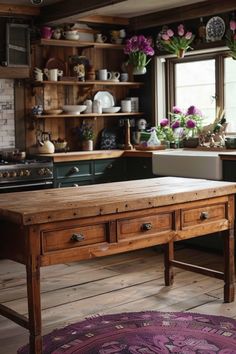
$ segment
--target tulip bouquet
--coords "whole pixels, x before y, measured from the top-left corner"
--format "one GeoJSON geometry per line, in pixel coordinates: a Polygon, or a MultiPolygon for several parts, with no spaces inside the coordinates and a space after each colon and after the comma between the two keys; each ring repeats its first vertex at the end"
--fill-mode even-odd
{"type": "Polygon", "coordinates": [[[235,20],[231,20],[230,23],[230,34],[226,36],[226,43],[230,50],[231,50],[230,55],[231,53],[232,58],[236,60],[236,22],[235,20]]]}
{"type": "Polygon", "coordinates": [[[189,31],[185,31],[184,25],[180,24],[177,29],[177,35],[175,35],[174,31],[171,29],[167,29],[161,36],[161,43],[164,49],[169,52],[177,55],[178,58],[182,58],[187,50],[192,47],[189,47],[195,36],[189,31]]]}
{"type": "Polygon", "coordinates": [[[138,36],[134,36],[129,39],[128,38],[125,45],[124,52],[125,54],[129,55],[129,58],[128,63],[137,68],[142,67],[146,67],[146,66],[149,62],[151,59],[147,57],[149,56],[153,56],[154,54],[154,50],[151,45],[151,40],[142,35],[136,35],[138,36]]]}

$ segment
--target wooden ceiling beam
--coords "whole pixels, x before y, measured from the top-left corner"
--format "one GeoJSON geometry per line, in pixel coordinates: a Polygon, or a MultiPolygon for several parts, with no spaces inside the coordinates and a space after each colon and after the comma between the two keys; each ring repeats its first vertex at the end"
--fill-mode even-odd
{"type": "Polygon", "coordinates": [[[22,15],[27,16],[39,16],[40,14],[40,8],[32,6],[27,6],[11,4],[0,4],[0,16],[18,16],[22,15]]]}
{"type": "Polygon", "coordinates": [[[130,29],[134,30],[138,30],[156,27],[163,25],[192,19],[202,17],[208,16],[212,16],[217,14],[224,13],[236,10],[236,0],[209,0],[207,1],[199,2],[191,5],[187,5],[171,9],[135,17],[130,19],[130,29]]]}
{"type": "Polygon", "coordinates": [[[41,11],[41,23],[45,23],[54,21],[69,17],[75,16],[88,11],[95,10],[102,7],[112,5],[118,3],[124,2],[126,0],[88,0],[84,1],[72,0],[65,0],[58,3],[43,7],[41,11]]]}
{"type": "Polygon", "coordinates": [[[106,16],[98,15],[94,15],[92,16],[87,16],[81,17],[79,18],[79,22],[91,23],[112,24],[122,25],[126,26],[129,25],[129,19],[127,18],[122,17],[106,16]]]}

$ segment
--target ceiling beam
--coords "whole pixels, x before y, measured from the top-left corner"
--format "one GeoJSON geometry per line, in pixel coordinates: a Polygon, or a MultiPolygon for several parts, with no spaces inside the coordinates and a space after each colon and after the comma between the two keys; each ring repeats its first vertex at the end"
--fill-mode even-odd
{"type": "Polygon", "coordinates": [[[39,16],[40,14],[40,8],[31,6],[27,6],[11,4],[0,4],[0,16],[9,16],[7,17],[14,16],[18,16],[22,15],[27,16],[39,16]]]}
{"type": "Polygon", "coordinates": [[[58,3],[43,7],[41,11],[41,23],[45,23],[54,21],[69,17],[78,15],[87,11],[95,10],[102,7],[112,5],[118,3],[124,2],[126,0],[88,0],[84,1],[72,0],[65,0],[58,3]]]}
{"type": "Polygon", "coordinates": [[[128,18],[120,17],[108,16],[98,15],[95,15],[91,16],[87,16],[81,17],[79,18],[79,22],[92,23],[110,24],[123,25],[129,25],[129,20],[128,18]]]}
{"type": "Polygon", "coordinates": [[[207,1],[199,2],[191,5],[187,5],[171,9],[135,17],[130,19],[130,28],[133,30],[138,30],[156,27],[163,25],[192,19],[202,17],[208,16],[212,16],[217,14],[224,13],[236,10],[236,0],[209,0],[207,1]]]}

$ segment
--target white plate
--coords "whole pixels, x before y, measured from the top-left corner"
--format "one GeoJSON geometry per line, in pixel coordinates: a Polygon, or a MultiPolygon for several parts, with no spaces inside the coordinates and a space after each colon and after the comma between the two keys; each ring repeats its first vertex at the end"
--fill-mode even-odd
{"type": "Polygon", "coordinates": [[[107,91],[99,91],[95,94],[94,99],[95,100],[100,100],[101,102],[102,108],[106,108],[114,106],[114,104],[115,104],[113,95],[111,94],[107,91]]]}
{"type": "Polygon", "coordinates": [[[224,21],[221,17],[217,16],[216,16],[214,17],[213,17],[207,22],[206,27],[206,35],[207,41],[217,41],[222,39],[225,32],[225,25],[224,21]]]}

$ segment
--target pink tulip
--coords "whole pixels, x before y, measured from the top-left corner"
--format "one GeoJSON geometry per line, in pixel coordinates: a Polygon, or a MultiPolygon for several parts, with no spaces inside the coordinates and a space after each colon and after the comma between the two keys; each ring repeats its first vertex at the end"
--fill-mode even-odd
{"type": "Polygon", "coordinates": [[[162,39],[168,41],[170,38],[168,34],[162,34],[162,39]]]}
{"type": "Polygon", "coordinates": [[[232,20],[230,22],[230,28],[233,32],[234,31],[236,30],[236,21],[232,20]]]}
{"type": "Polygon", "coordinates": [[[167,32],[166,32],[169,37],[170,37],[174,36],[174,32],[170,29],[168,29],[167,32]]]}
{"type": "Polygon", "coordinates": [[[178,34],[179,36],[183,36],[185,32],[183,24],[180,24],[178,27],[178,34]]]}
{"type": "Polygon", "coordinates": [[[185,38],[188,40],[192,38],[192,32],[188,32],[185,34],[185,38]]]}

